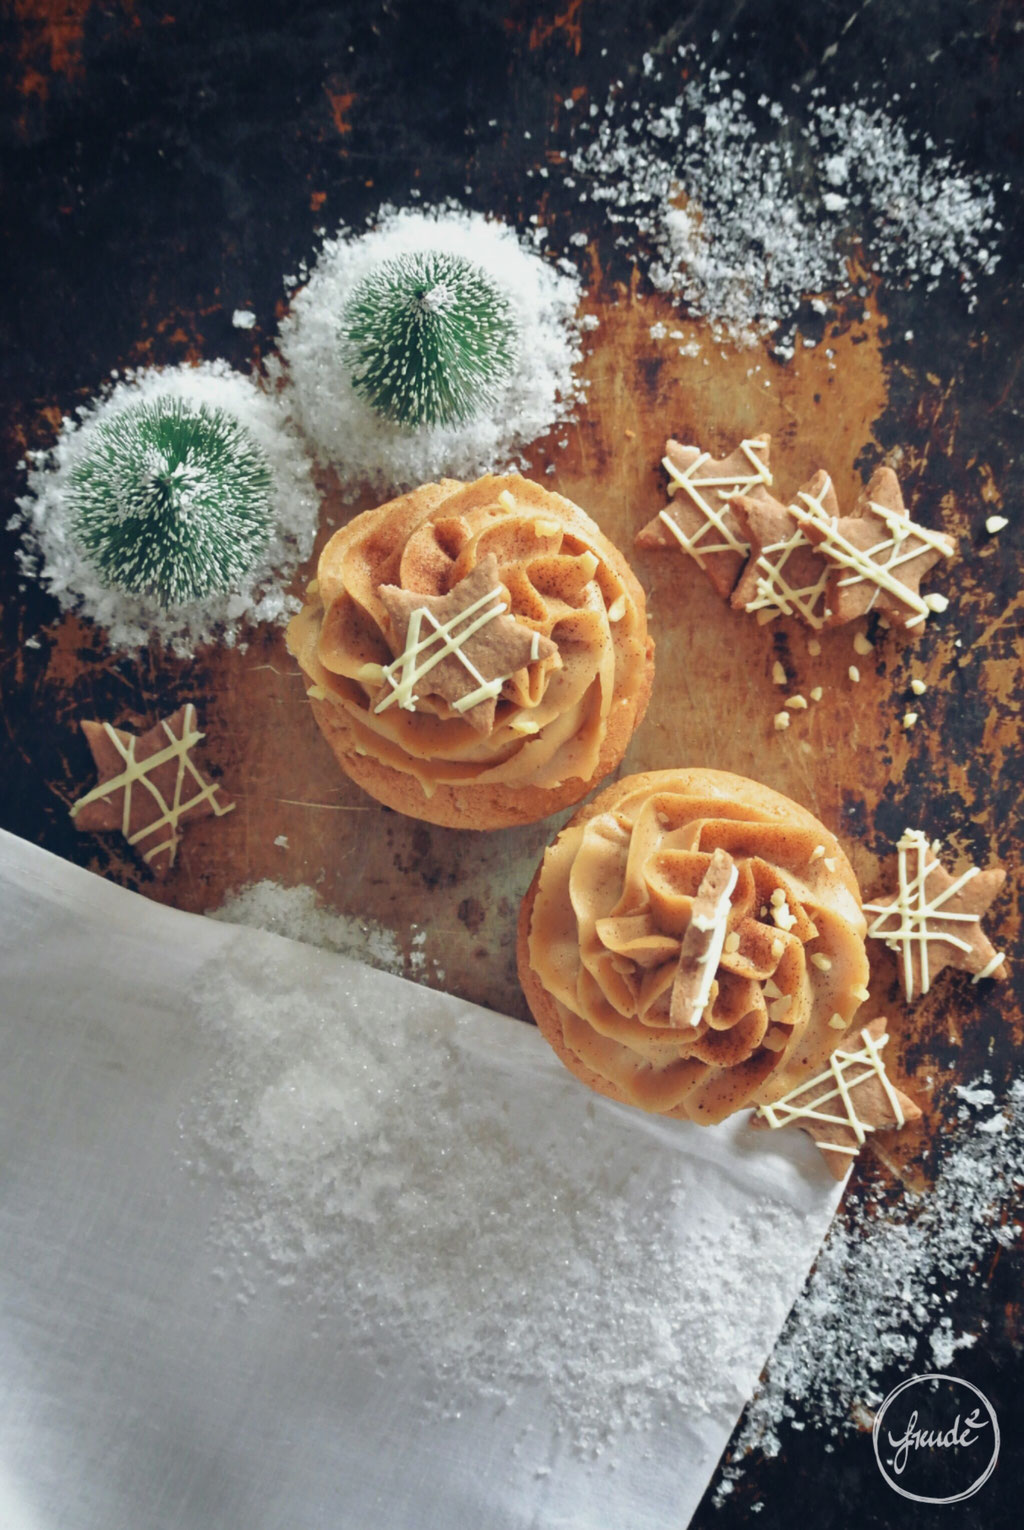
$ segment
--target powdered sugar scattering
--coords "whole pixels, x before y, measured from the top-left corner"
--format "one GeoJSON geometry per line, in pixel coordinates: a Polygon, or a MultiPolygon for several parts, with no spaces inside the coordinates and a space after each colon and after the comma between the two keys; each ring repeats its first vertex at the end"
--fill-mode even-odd
{"type": "Polygon", "coordinates": [[[931,289],[952,276],[972,300],[978,278],[995,269],[1000,231],[991,184],[962,170],[951,155],[926,139],[915,142],[902,122],[883,109],[858,102],[832,103],[820,88],[809,94],[800,120],[764,94],[755,101],[727,73],[705,69],[691,49],[681,49],[680,62],[690,76],[673,98],[665,102],[666,74],[646,72],[639,99],[614,92],[596,120],[579,124],[570,164],[583,200],[598,203],[622,232],[619,243],[633,254],[638,236],[649,245],[651,282],[711,323],[718,336],[743,344],[771,335],[777,354],[791,356],[802,303],[815,296],[841,297],[851,290],[847,258],[859,254],[884,280],[931,289]]]}
{"type": "MultiPolygon", "coordinates": [[[[757,1347],[780,1326],[807,1243],[801,1210],[769,1193],[754,1197],[711,1158],[686,1168],[667,1142],[637,1153],[637,1117],[594,1102],[544,1051],[538,1058],[494,1034],[482,1040],[478,1014],[441,1019],[426,997],[414,1014],[390,1015],[357,999],[367,990],[355,967],[283,947],[280,956],[233,955],[204,981],[196,1000],[200,1020],[218,1049],[207,1092],[182,1126],[192,1168],[217,1179],[226,1212],[216,1232],[220,1263],[226,1250],[240,1298],[248,1294],[256,1260],[306,1301],[328,1303],[380,1366],[415,1355],[447,1412],[490,1398],[508,1402],[539,1383],[567,1443],[595,1455],[621,1432],[704,1415],[730,1424],[752,1385],[764,1350],[757,1347]],[[536,1068],[535,1087],[524,1087],[523,1068],[536,1068]]],[[[509,1020],[510,1038],[529,1039],[509,1020]]]]}
{"type": "Polygon", "coordinates": [[[319,513],[319,499],[312,480],[309,459],[276,398],[253,379],[237,373],[223,361],[127,373],[63,423],[53,449],[28,454],[28,493],[18,500],[19,509],[9,525],[22,530],[24,545],[18,556],[23,572],[37,579],[55,596],[62,610],[75,610],[108,630],[109,644],[113,649],[136,650],[147,645],[154,635],[179,655],[191,655],[197,646],[219,639],[231,647],[237,640],[241,622],[276,622],[284,619],[301,604],[284,589],[296,567],[311,554],[319,513]],[[164,607],[154,598],[130,594],[104,585],[72,538],[69,488],[73,471],[91,449],[95,427],[124,408],[160,397],[169,397],[224,410],[248,430],[265,457],[272,481],[273,524],[269,544],[256,566],[235,591],[207,596],[183,606],[164,607]]]}
{"type": "MultiPolygon", "coordinates": [[[[210,917],[228,923],[261,929],[360,960],[373,967],[396,975],[402,975],[404,963],[395,935],[377,922],[337,913],[325,907],[312,887],[305,885],[288,887],[267,879],[253,884],[230,896],[210,917]]],[[[286,836],[278,836],[273,843],[288,845],[286,836]]]]}
{"type": "Polygon", "coordinates": [[[349,493],[366,483],[382,494],[445,475],[466,478],[526,464],[521,449],[570,416],[582,393],[575,369],[582,356],[577,308],[581,287],[574,267],[567,262],[553,263],[531,248],[538,238],[523,241],[511,227],[451,204],[422,209],[383,208],[371,229],[361,234],[345,229],[326,242],[281,327],[279,346],[284,365],[277,368],[287,383],[294,415],[322,461],[336,467],[349,493]],[[339,326],[345,303],[357,284],[382,262],[431,248],[463,256],[482,269],[508,297],[519,333],[518,361],[499,397],[477,418],[449,427],[404,428],[383,418],[356,394],[341,355],[339,326]]]}
{"type": "MultiPolygon", "coordinates": [[[[774,1456],[781,1448],[780,1428],[799,1414],[832,1434],[863,1427],[889,1387],[908,1374],[920,1342],[928,1344],[925,1358],[940,1370],[949,1367],[957,1350],[972,1347],[977,1335],[956,1334],[944,1306],[955,1298],[957,1282],[978,1280],[978,1265],[993,1243],[1013,1246],[1024,1229],[1014,1218],[1024,1187],[1024,1080],[1016,1080],[996,1116],[980,1121],[961,1107],[961,1123],[946,1147],[934,1186],[919,1197],[904,1189],[897,1204],[884,1204],[876,1192],[846,1198],[843,1219],[834,1222],[814,1270],[774,1350],[763,1384],[748,1409],[724,1484],[741,1471],[740,1457],[752,1447],[774,1456]]],[[[995,1097],[987,1079],[956,1090],[975,1110],[988,1109],[995,1097]]]]}

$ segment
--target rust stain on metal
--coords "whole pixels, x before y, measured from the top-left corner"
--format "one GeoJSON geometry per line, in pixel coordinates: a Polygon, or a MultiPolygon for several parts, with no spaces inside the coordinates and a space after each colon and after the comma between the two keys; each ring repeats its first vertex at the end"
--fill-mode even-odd
{"type": "MultiPolygon", "coordinates": [[[[82,75],[86,22],[95,0],[13,0],[13,13],[20,26],[19,60],[23,68],[19,89],[24,97],[34,96],[43,101],[47,99],[50,77],[59,76],[72,82],[82,75]]],[[[119,0],[120,9],[130,17],[134,12],[134,0],[119,0]]]]}
{"type": "Polygon", "coordinates": [[[568,0],[565,10],[557,13],[549,19],[539,18],[534,22],[529,34],[529,48],[536,50],[555,37],[561,37],[578,58],[582,45],[582,29],[581,16],[584,0],[568,0]]]}
{"type": "Polygon", "coordinates": [[[352,131],[349,116],[356,99],[355,93],[341,88],[336,80],[330,80],[324,84],[324,90],[327,97],[335,130],[339,136],[346,136],[352,131]]]}

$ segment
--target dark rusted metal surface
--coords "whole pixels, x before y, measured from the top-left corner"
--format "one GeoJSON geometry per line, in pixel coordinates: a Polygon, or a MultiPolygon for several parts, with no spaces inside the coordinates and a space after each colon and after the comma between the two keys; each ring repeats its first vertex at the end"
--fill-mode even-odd
{"type": "MultiPolygon", "coordinates": [[[[599,317],[586,362],[590,399],[564,450],[539,442],[533,466],[594,514],[623,548],[662,500],[659,458],[666,433],[703,431],[710,446],[727,450],[741,433],[771,430],[779,475],[789,486],[827,465],[846,504],[880,460],[897,464],[909,504],[960,539],[961,558],[940,581],[954,607],[915,641],[882,633],[873,655],[854,657],[849,630],[826,634],[815,660],[800,629],[784,621],[765,628],[728,612],[695,571],[664,555],[631,556],[649,592],[658,666],[653,702],[624,769],[703,763],[755,776],[807,803],[844,837],[867,892],[881,888],[891,847],[908,823],[947,840],[952,858],[1001,859],[1012,875],[989,920],[994,939],[1012,951],[1018,943],[1021,896],[1020,592],[1022,235],[1019,187],[1024,41],[1019,10],[990,0],[871,5],[521,3],[153,6],[132,0],[14,0],[5,13],[3,428],[2,497],[8,507],[22,484],[15,466],[24,448],[49,444],[60,416],[90,395],[112,367],[223,355],[243,367],[271,348],[287,274],[315,249],[315,229],[360,221],[384,200],[458,198],[521,223],[538,211],[557,250],[582,226],[588,309],[599,317]],[[773,387],[750,383],[751,353],[724,352],[706,369],[650,342],[656,319],[704,339],[634,274],[596,211],[587,218],[556,179],[527,179],[564,140],[565,100],[602,105],[611,80],[634,78],[644,50],[666,58],[677,42],[694,42],[707,62],[745,73],[752,91],[790,102],[792,85],[899,100],[899,111],[1001,187],[1002,263],[981,285],[973,314],[950,282],[929,296],[890,280],[834,326],[835,372],[819,347],[782,366],[758,353],[773,387]],[[797,691],[823,685],[823,702],[776,734],[774,660],[784,661],[797,691]],[[911,667],[928,682],[913,732],[900,728],[911,667]],[[1005,507],[1011,526],[990,540],[984,517],[1005,507]],[[256,330],[232,329],[232,310],[252,306],[256,330]]],[[[257,631],[244,652],[209,649],[185,664],[154,650],[136,660],[108,654],[101,635],[20,579],[7,533],[2,578],[3,826],[155,898],[200,911],[256,879],[313,884],[328,906],[394,930],[410,975],[522,1017],[512,958],[516,906],[556,822],[478,837],[421,825],[378,808],[341,777],[318,733],[279,632],[257,631]],[[157,886],[118,839],[78,836],[66,809],[93,777],[78,719],[95,716],[140,729],[188,698],[196,702],[213,761],[240,809],[190,829],[176,873],[157,886]]],[[[951,1084],[989,1069],[997,1086],[1013,1075],[1023,1040],[1021,959],[1007,984],[972,987],[964,974],[948,974],[912,1009],[901,1003],[890,955],[874,946],[871,1010],[891,1015],[905,1085],[926,1111],[924,1124],[859,1165],[856,1175],[895,1175],[920,1186],[954,1116],[951,1084]]],[[[778,1460],[755,1463],[722,1509],[705,1504],[695,1523],[729,1530],[761,1502],[758,1525],[840,1527],[932,1523],[880,1482],[866,1435],[828,1444],[809,1418],[778,1460]]],[[[961,1523],[1017,1524],[1021,1256],[1003,1251],[949,1305],[954,1328],[984,1334],[957,1366],[991,1398],[1003,1422],[1004,1462],[961,1523]]],[[[347,512],[326,483],[323,535],[347,512]]]]}

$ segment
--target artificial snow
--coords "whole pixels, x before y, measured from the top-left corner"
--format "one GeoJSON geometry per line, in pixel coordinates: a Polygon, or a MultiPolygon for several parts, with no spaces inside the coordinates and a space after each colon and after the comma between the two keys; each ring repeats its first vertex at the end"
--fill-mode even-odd
{"type": "Polygon", "coordinates": [[[283,380],[294,417],[323,463],[335,467],[349,494],[366,485],[381,493],[414,486],[442,475],[465,478],[527,465],[521,450],[571,415],[582,391],[574,370],[581,359],[578,276],[566,262],[557,265],[537,254],[509,226],[451,204],[421,209],[383,208],[368,232],[345,229],[324,244],[304,285],[294,295],[278,336],[281,360],[268,363],[283,380]],[[463,256],[481,268],[508,298],[518,331],[518,360],[509,379],[477,418],[453,426],[404,428],[377,414],[355,391],[343,358],[339,322],[347,301],[358,284],[383,261],[427,250],[437,250],[463,256]]]}
{"type": "Polygon", "coordinates": [[[301,603],[285,591],[294,569],[311,554],[321,504],[312,481],[309,459],[276,398],[253,379],[237,373],[221,360],[198,365],[128,372],[114,380],[98,397],[63,420],[53,448],[28,454],[28,493],[17,500],[19,509],[8,525],[22,531],[23,547],[17,555],[23,571],[43,584],[64,611],[75,611],[107,629],[111,649],[139,650],[155,638],[179,655],[190,656],[199,645],[219,640],[232,647],[243,623],[284,621],[301,603]],[[233,592],[212,594],[194,602],[165,608],[155,597],[133,595],[105,585],[71,535],[73,508],[69,487],[75,467],[91,450],[96,426],[127,407],[164,396],[221,409],[249,431],[265,456],[272,478],[271,501],[273,516],[269,543],[253,569],[233,592]]]}
{"type": "MultiPolygon", "coordinates": [[[[397,975],[402,975],[404,965],[395,934],[374,921],[336,913],[323,904],[312,887],[305,885],[290,887],[265,879],[228,896],[220,908],[208,916],[221,921],[264,930],[351,957],[375,968],[397,975]]],[[[279,835],[274,845],[287,845],[287,836],[279,835]]]]}
{"type": "Polygon", "coordinates": [[[567,165],[582,184],[581,199],[602,206],[632,259],[647,261],[651,283],[712,325],[716,337],[744,345],[769,337],[781,360],[793,354],[794,334],[806,301],[820,317],[823,293],[835,298],[851,293],[850,258],[865,255],[873,273],[896,285],[931,290],[953,278],[972,301],[978,278],[995,269],[1000,228],[990,181],[964,172],[952,155],[926,138],[914,139],[900,119],[860,102],[832,103],[821,89],[811,92],[801,120],[764,96],[756,102],[727,73],[706,68],[691,48],[681,48],[677,60],[690,76],[672,100],[664,101],[664,74],[625,95],[614,89],[596,122],[577,122],[567,165]]]}

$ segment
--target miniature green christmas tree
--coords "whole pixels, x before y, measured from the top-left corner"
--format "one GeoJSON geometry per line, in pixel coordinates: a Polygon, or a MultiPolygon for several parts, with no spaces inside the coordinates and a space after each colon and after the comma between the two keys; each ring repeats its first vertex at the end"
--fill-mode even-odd
{"type": "Polygon", "coordinates": [[[472,419],[493,403],[517,360],[518,331],[508,298],[486,272],[462,256],[438,251],[413,252],[384,261],[358,284],[344,310],[341,323],[342,352],[356,392],[383,416],[405,427],[451,425],[472,419]]]}
{"type": "Polygon", "coordinates": [[[105,582],[128,593],[155,597],[164,607],[185,604],[234,589],[254,567],[268,543],[272,519],[271,476],[266,457],[248,429],[221,408],[164,395],[128,407],[94,426],[89,451],[70,474],[71,533],[105,582]]]}

